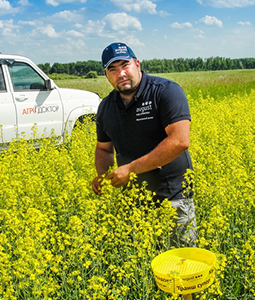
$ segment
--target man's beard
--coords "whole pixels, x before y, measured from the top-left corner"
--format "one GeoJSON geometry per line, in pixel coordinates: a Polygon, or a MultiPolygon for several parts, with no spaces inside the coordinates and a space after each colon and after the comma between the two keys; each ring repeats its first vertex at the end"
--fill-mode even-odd
{"type": "Polygon", "coordinates": [[[139,82],[138,84],[134,86],[130,86],[130,88],[124,89],[126,88],[121,88],[117,86],[117,88],[120,93],[121,94],[126,95],[133,94],[138,88],[140,84],[139,82]]]}

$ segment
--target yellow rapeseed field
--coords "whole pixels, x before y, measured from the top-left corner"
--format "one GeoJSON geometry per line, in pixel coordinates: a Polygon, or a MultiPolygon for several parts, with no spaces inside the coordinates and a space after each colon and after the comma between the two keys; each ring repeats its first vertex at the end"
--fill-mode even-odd
{"type": "MultiPolygon", "coordinates": [[[[36,150],[24,141],[12,144],[8,152],[1,154],[0,191],[0,300],[77,299],[103,300],[108,299],[124,300],[182,299],[176,295],[167,294],[157,288],[150,265],[153,258],[159,254],[169,249],[169,242],[176,214],[166,200],[160,208],[156,208],[151,201],[152,196],[145,186],[140,189],[136,186],[135,177],[128,189],[113,189],[106,180],[101,196],[95,195],[91,188],[91,182],[95,175],[94,160],[94,151],[96,139],[95,124],[88,120],[76,129],[70,143],[64,146],[54,146],[54,139],[42,142],[40,150],[36,150]]],[[[190,151],[194,166],[194,189],[199,238],[198,246],[211,251],[217,255],[216,279],[212,286],[197,296],[201,299],[234,300],[255,299],[255,168],[255,128],[254,123],[255,101],[255,90],[245,94],[231,94],[221,98],[205,97],[202,93],[197,97],[188,96],[192,114],[191,139],[190,151]]]]}

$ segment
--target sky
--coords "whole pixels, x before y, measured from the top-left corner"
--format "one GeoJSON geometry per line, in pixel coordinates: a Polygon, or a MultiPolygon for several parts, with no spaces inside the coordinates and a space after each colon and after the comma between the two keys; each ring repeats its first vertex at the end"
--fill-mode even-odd
{"type": "Polygon", "coordinates": [[[65,63],[92,60],[100,61],[103,49],[112,42],[123,42],[128,44],[133,50],[140,61],[154,59],[195,58],[199,57],[204,58],[213,57],[240,58],[255,57],[255,0],[20,0],[14,1],[0,0],[0,52],[27,56],[37,64],[44,63],[65,63]]]}

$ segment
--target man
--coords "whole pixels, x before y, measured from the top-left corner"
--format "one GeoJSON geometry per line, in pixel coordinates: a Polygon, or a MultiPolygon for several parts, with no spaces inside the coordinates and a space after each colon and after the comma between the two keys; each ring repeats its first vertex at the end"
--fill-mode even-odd
{"type": "Polygon", "coordinates": [[[102,61],[106,76],[114,89],[100,104],[97,115],[97,144],[95,154],[95,162],[98,175],[92,182],[94,193],[99,194],[101,189],[100,181],[114,163],[114,150],[119,167],[106,176],[116,188],[127,185],[132,172],[138,175],[138,182],[146,181],[148,184],[147,188],[156,192],[156,199],[162,200],[168,197],[173,207],[177,208],[179,226],[176,227],[184,245],[192,245],[196,238],[195,229],[180,233],[191,223],[195,226],[194,202],[192,198],[184,199],[183,192],[184,175],[188,169],[192,169],[192,163],[188,152],[190,129],[190,114],[187,100],[183,91],[179,85],[172,81],[157,77],[150,76],[141,71],[140,63],[131,48],[123,43],[113,43],[104,49],[102,56],[102,61]]]}

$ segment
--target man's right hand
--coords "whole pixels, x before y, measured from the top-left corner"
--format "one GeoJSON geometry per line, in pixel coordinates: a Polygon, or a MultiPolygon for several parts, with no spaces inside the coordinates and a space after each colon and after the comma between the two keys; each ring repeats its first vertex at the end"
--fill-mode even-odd
{"type": "Polygon", "coordinates": [[[97,178],[96,176],[92,182],[92,188],[93,190],[97,195],[101,193],[101,186],[102,176],[97,176],[97,178]]]}
{"type": "Polygon", "coordinates": [[[92,186],[93,190],[96,194],[100,194],[102,191],[101,192],[102,186],[102,182],[104,175],[108,172],[109,168],[113,166],[114,164],[114,150],[113,143],[111,142],[97,142],[95,154],[95,161],[96,169],[98,176],[94,178],[92,182],[92,186]]]}

